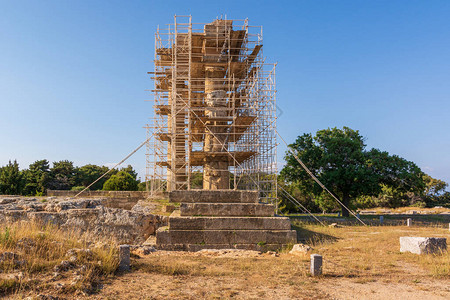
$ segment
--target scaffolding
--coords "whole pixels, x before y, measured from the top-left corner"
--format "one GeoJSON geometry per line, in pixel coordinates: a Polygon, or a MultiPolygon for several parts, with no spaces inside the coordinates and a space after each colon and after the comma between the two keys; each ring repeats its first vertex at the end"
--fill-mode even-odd
{"type": "Polygon", "coordinates": [[[273,202],[276,197],[276,109],[275,64],[266,63],[262,51],[262,26],[248,26],[248,20],[237,20],[217,19],[210,23],[192,23],[192,16],[174,16],[174,24],[170,24],[164,29],[158,28],[155,37],[154,71],[149,73],[154,81],[154,88],[151,92],[154,96],[154,116],[146,127],[148,137],[152,137],[147,144],[147,155],[146,181],[151,197],[165,191],[199,189],[232,189],[259,190],[261,200],[265,202],[273,202]]]}

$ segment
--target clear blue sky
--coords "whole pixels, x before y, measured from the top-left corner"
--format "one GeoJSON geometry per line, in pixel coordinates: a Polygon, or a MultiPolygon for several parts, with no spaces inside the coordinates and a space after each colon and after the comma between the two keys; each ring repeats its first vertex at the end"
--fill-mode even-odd
{"type": "MultiPolygon", "coordinates": [[[[144,89],[152,89],[152,84],[146,72],[153,70],[154,33],[157,26],[173,22],[173,14],[192,14],[194,22],[211,22],[216,16],[225,15],[231,19],[249,18],[250,24],[264,26],[264,53],[270,62],[278,62],[277,75],[278,105],[283,112],[278,121],[279,132],[291,143],[300,134],[326,128],[347,126],[359,130],[367,139],[368,147],[375,147],[414,161],[431,176],[450,182],[450,1],[317,1],[136,1],[0,0],[0,165],[5,165],[9,159],[17,159],[23,169],[38,158],[53,161],[68,159],[79,165],[90,163],[109,164],[119,161],[145,139],[144,126],[152,114],[151,95],[144,89]]],[[[145,169],[144,148],[129,160],[142,175],[145,169]]],[[[282,163],[285,147],[279,146],[278,162],[282,163]]]]}

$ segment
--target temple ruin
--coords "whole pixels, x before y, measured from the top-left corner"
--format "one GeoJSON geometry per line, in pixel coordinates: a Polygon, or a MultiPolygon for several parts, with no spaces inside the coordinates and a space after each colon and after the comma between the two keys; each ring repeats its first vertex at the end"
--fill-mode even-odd
{"type": "Polygon", "coordinates": [[[152,138],[147,147],[147,176],[148,188],[151,196],[158,196],[164,191],[169,192],[170,201],[180,203],[180,208],[169,217],[169,226],[158,229],[156,236],[157,247],[161,249],[194,251],[207,248],[275,249],[296,240],[296,232],[291,230],[289,218],[275,217],[276,205],[276,114],[275,65],[266,63],[262,53],[262,26],[249,26],[248,20],[217,19],[208,24],[192,23],[191,16],[175,16],[174,22],[163,29],[158,28],[155,38],[154,72],[149,72],[154,80],[154,117],[148,127],[148,136],[152,138]]]}
{"type": "Polygon", "coordinates": [[[204,180],[201,188],[211,190],[227,189],[252,190],[260,190],[262,199],[271,203],[276,196],[276,137],[274,129],[276,125],[275,65],[266,63],[262,55],[262,26],[249,26],[248,20],[229,20],[217,19],[208,24],[192,23],[192,17],[175,16],[173,24],[169,24],[166,29],[158,29],[155,36],[155,47],[154,72],[149,72],[154,80],[154,117],[148,128],[149,135],[154,133],[154,139],[148,144],[147,159],[147,179],[151,183],[149,189],[153,195],[163,190],[169,191],[194,189],[194,179],[200,177],[204,180]]]}

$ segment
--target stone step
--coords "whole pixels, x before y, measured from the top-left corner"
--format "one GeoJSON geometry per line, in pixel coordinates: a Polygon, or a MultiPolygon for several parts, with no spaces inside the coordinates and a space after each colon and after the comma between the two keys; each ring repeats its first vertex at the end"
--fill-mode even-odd
{"type": "Polygon", "coordinates": [[[180,208],[180,215],[183,216],[244,216],[267,217],[274,216],[274,206],[270,204],[254,203],[187,203],[181,203],[180,208]]]}
{"type": "Polygon", "coordinates": [[[259,203],[259,195],[258,191],[229,190],[191,190],[187,191],[179,190],[177,191],[173,191],[169,193],[169,198],[171,202],[186,203],[252,203],[259,203]]]}
{"type": "Polygon", "coordinates": [[[165,244],[231,244],[282,244],[295,243],[297,235],[295,230],[286,230],[282,231],[270,230],[170,230],[166,227],[162,227],[157,230],[156,236],[158,245],[165,244]]]}
{"type": "Polygon", "coordinates": [[[203,249],[240,249],[247,250],[264,251],[262,252],[269,251],[276,251],[288,246],[288,244],[159,244],[154,247],[159,250],[174,251],[187,251],[194,252],[199,251],[203,249]]]}
{"type": "Polygon", "coordinates": [[[194,217],[188,216],[184,217],[171,215],[169,219],[169,226],[170,230],[248,230],[291,230],[291,224],[288,217],[194,217]]]}

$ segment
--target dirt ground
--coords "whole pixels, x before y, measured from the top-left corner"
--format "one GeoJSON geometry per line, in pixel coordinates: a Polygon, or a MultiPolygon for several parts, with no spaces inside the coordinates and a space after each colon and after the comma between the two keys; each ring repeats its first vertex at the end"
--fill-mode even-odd
{"type": "MultiPolygon", "coordinates": [[[[100,294],[91,297],[91,299],[122,299],[126,297],[130,299],[226,299],[230,298],[241,299],[369,299],[450,299],[450,281],[441,279],[418,278],[413,275],[414,280],[405,278],[399,282],[393,282],[382,278],[367,282],[365,280],[361,281],[358,277],[350,278],[323,277],[318,279],[306,278],[300,280],[292,278],[290,282],[278,283],[279,278],[246,278],[239,276],[226,276],[217,278],[209,277],[176,276],[152,274],[144,272],[132,272],[119,277],[113,280],[104,287],[100,294]]],[[[272,261],[276,263],[277,258],[272,261]]]]}
{"type": "MultiPolygon", "coordinates": [[[[12,293],[0,297],[4,299],[182,299],[361,299],[450,299],[450,255],[447,250],[437,255],[418,255],[410,253],[399,253],[399,237],[406,236],[450,237],[448,228],[437,227],[375,226],[346,226],[328,227],[304,224],[295,220],[294,225],[299,237],[313,249],[308,252],[296,255],[290,254],[288,249],[284,249],[278,253],[272,252],[261,253],[256,251],[205,251],[193,253],[185,252],[155,251],[145,254],[138,252],[132,253],[132,269],[128,272],[101,276],[86,294],[81,290],[72,292],[61,288],[61,282],[69,286],[77,270],[66,271],[62,280],[46,280],[43,272],[39,285],[24,287],[12,293]],[[323,258],[323,276],[311,277],[309,270],[310,255],[314,253],[321,254],[323,258]]],[[[51,277],[52,273],[46,274],[51,277]]]]}
{"type": "Polygon", "coordinates": [[[312,252],[303,255],[296,256],[283,252],[279,254],[229,254],[225,255],[173,252],[160,251],[146,256],[134,258],[132,271],[118,276],[105,283],[98,294],[90,295],[90,299],[226,299],[406,299],[450,299],[450,257],[447,251],[439,255],[418,255],[407,253],[400,253],[398,238],[402,236],[429,236],[450,237],[449,231],[441,228],[399,227],[361,227],[327,228],[316,226],[303,227],[301,234],[309,238],[309,243],[313,248],[312,252]],[[324,256],[324,276],[312,277],[308,273],[310,253],[318,253],[324,256]]]}

